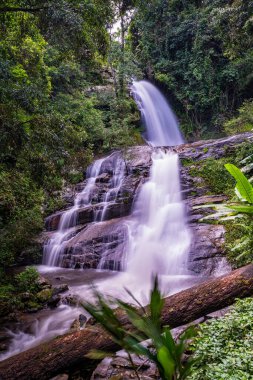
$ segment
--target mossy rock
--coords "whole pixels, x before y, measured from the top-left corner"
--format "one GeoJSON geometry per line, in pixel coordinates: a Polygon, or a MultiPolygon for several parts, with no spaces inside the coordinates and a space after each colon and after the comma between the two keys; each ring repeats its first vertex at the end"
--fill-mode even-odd
{"type": "Polygon", "coordinates": [[[52,296],[52,289],[45,289],[41,290],[38,294],[37,292],[37,300],[42,303],[44,303],[48,302],[48,301],[52,296]]]}

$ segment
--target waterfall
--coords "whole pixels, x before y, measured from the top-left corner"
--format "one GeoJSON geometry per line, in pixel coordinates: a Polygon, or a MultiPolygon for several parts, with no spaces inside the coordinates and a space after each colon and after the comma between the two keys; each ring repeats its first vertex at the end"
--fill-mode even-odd
{"type": "MultiPolygon", "coordinates": [[[[133,83],[132,89],[133,95],[141,112],[144,123],[146,127],[145,137],[147,141],[153,147],[151,173],[148,180],[142,186],[134,203],[132,214],[126,223],[128,234],[125,254],[123,255],[121,268],[123,267],[125,271],[97,283],[98,289],[103,293],[122,298],[129,299],[123,288],[128,288],[142,304],[148,302],[153,275],[159,275],[163,293],[172,293],[188,287],[193,282],[186,270],[187,255],[191,241],[191,237],[187,224],[184,204],[181,197],[180,182],[180,171],[178,155],[169,147],[183,143],[176,118],[162,94],[151,83],[143,81],[133,83]]],[[[58,230],[52,234],[51,238],[44,247],[43,263],[48,266],[61,266],[63,256],[69,241],[75,238],[75,228],[78,224],[78,213],[82,207],[92,207],[95,191],[96,203],[93,222],[102,224],[106,217],[109,205],[116,202],[125,176],[125,162],[117,151],[106,158],[97,160],[88,168],[86,185],[82,191],[76,195],[74,205],[68,210],[61,214],[58,230]],[[109,175],[109,181],[106,185],[106,190],[101,194],[96,193],[97,183],[101,174],[109,175]]],[[[13,339],[9,350],[0,360],[31,347],[46,339],[67,331],[74,319],[81,312],[63,305],[56,309],[56,314],[35,322],[30,332],[19,331],[11,335],[13,339]]],[[[70,294],[76,294],[81,298],[88,299],[91,295],[89,285],[73,286],[70,294]]],[[[106,269],[106,250],[105,248],[97,269],[106,269]]]]}
{"type": "Polygon", "coordinates": [[[154,146],[171,146],[183,144],[183,140],[176,117],[170,107],[165,98],[155,86],[146,81],[140,81],[138,82],[134,82],[132,86],[132,94],[141,113],[146,129],[145,135],[147,142],[154,146]]]}
{"type": "MultiPolygon", "coordinates": [[[[103,159],[96,160],[87,170],[87,183],[83,190],[75,196],[74,205],[69,210],[65,211],[61,214],[58,229],[46,243],[43,250],[43,265],[50,266],[61,266],[63,256],[66,252],[66,247],[69,242],[75,235],[75,227],[79,224],[78,215],[79,210],[84,207],[90,207],[92,203],[92,199],[98,177],[101,173],[105,173],[108,168],[106,168],[108,161],[111,161],[110,165],[112,172],[112,176],[109,182],[107,191],[102,196],[101,202],[97,204],[98,208],[93,210],[94,216],[93,218],[94,222],[103,222],[106,218],[108,206],[115,202],[121,187],[125,172],[125,163],[121,156],[116,152],[103,159]]],[[[102,257],[99,264],[99,269],[104,269],[104,257],[102,257]]]]}
{"type": "MultiPolygon", "coordinates": [[[[191,241],[191,235],[188,228],[184,204],[181,197],[179,157],[169,149],[155,148],[152,157],[152,166],[149,180],[143,185],[134,207],[132,219],[129,223],[129,241],[126,268],[126,272],[137,280],[138,284],[147,286],[149,292],[153,275],[177,276],[187,274],[186,263],[191,241]]],[[[145,134],[150,145],[154,147],[179,145],[183,143],[177,120],[165,99],[158,89],[147,81],[133,82],[132,93],[141,112],[146,129],[145,134]]]]}
{"type": "MultiPolygon", "coordinates": [[[[132,217],[128,224],[129,233],[126,257],[125,269],[127,273],[135,274],[144,279],[150,279],[153,274],[178,275],[184,273],[186,258],[191,239],[187,225],[184,207],[181,197],[179,171],[179,160],[177,155],[170,150],[162,149],[158,146],[172,146],[184,143],[180,132],[177,119],[163,95],[155,86],[146,81],[133,82],[132,93],[141,112],[146,129],[145,136],[149,144],[154,147],[150,179],[144,184],[135,203],[132,217]]],[[[125,163],[119,154],[113,154],[105,158],[97,160],[87,169],[87,182],[82,192],[78,193],[75,199],[73,207],[66,211],[61,216],[58,229],[44,247],[43,264],[51,266],[61,266],[61,261],[67,244],[73,236],[73,227],[78,224],[78,210],[91,204],[93,192],[98,176],[105,171],[106,162],[110,159],[112,171],[108,189],[103,195],[98,207],[94,212],[94,222],[101,222],[105,220],[108,207],[111,203],[116,201],[119,192],[125,175],[125,163]]],[[[105,268],[106,249],[99,262],[98,269],[105,268]]]]}
{"type": "Polygon", "coordinates": [[[64,255],[65,247],[66,243],[70,240],[72,236],[72,232],[71,227],[77,226],[77,213],[78,209],[85,205],[90,204],[92,191],[94,187],[97,177],[100,173],[101,166],[105,159],[99,159],[94,162],[87,170],[87,175],[88,181],[82,192],[78,193],[75,198],[73,207],[62,214],[60,220],[58,230],[54,233],[52,238],[44,245],[43,254],[43,264],[50,266],[61,266],[61,260],[63,253],[64,255]]]}
{"type": "Polygon", "coordinates": [[[185,274],[185,262],[190,243],[190,236],[186,222],[184,206],[181,199],[178,156],[170,152],[166,153],[159,150],[153,153],[150,180],[143,185],[136,203],[134,212],[135,218],[130,224],[129,249],[127,267],[127,272],[136,275],[142,281],[149,280],[152,274],[175,275],[185,274]]]}
{"type": "Polygon", "coordinates": [[[112,203],[116,201],[117,197],[123,181],[125,173],[125,163],[121,157],[117,155],[113,158],[112,167],[112,177],[109,184],[109,189],[105,192],[102,203],[103,203],[103,207],[98,211],[95,217],[95,221],[104,221],[106,217],[106,214],[108,206],[112,203]]]}
{"type": "Polygon", "coordinates": [[[133,82],[132,93],[141,112],[146,129],[145,134],[147,141],[153,148],[151,172],[148,180],[141,188],[133,207],[131,218],[127,223],[128,231],[128,242],[123,264],[124,272],[98,285],[101,292],[121,298],[129,298],[124,293],[124,288],[128,289],[143,303],[148,302],[149,293],[151,288],[154,275],[159,275],[161,289],[165,294],[177,292],[187,287],[194,281],[187,271],[187,256],[191,242],[191,235],[187,225],[187,219],[184,204],[181,197],[179,156],[170,147],[183,143],[177,120],[166,100],[157,88],[147,81],[133,82]]]}

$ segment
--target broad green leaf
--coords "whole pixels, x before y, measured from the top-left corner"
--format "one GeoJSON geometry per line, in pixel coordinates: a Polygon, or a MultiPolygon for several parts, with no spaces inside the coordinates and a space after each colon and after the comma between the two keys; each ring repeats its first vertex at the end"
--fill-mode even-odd
{"type": "Polygon", "coordinates": [[[249,181],[248,180],[240,170],[235,165],[231,164],[226,164],[225,167],[228,171],[235,179],[237,183],[236,187],[242,198],[244,199],[251,204],[253,204],[253,188],[249,181]]]}
{"type": "Polygon", "coordinates": [[[162,367],[167,380],[171,380],[175,370],[175,363],[173,359],[170,354],[169,350],[164,346],[162,346],[159,350],[157,354],[157,356],[158,360],[162,367]]]}
{"type": "Polygon", "coordinates": [[[151,293],[150,306],[151,318],[158,328],[160,328],[160,320],[162,309],[164,304],[164,300],[162,299],[160,290],[159,289],[158,279],[156,275],[154,282],[154,285],[152,290],[151,293]]]}
{"type": "Polygon", "coordinates": [[[253,214],[253,206],[241,205],[229,205],[228,208],[237,212],[238,213],[240,213],[253,214]]]}
{"type": "Polygon", "coordinates": [[[175,342],[170,330],[169,327],[167,327],[163,330],[165,330],[164,337],[164,343],[166,347],[170,352],[173,357],[175,358],[175,354],[176,348],[175,342]]]}

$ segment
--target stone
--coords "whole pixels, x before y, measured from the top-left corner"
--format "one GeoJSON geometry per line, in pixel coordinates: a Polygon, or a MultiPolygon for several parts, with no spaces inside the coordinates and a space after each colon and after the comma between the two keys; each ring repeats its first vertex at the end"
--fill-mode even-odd
{"type": "Polygon", "coordinates": [[[78,319],[75,319],[72,323],[70,327],[71,330],[80,330],[80,323],[78,319]]]}
{"type": "Polygon", "coordinates": [[[49,281],[44,277],[40,274],[39,275],[37,282],[38,286],[42,289],[46,289],[51,287],[51,285],[49,281]]]}
{"type": "Polygon", "coordinates": [[[66,292],[68,289],[69,291],[69,288],[67,284],[59,284],[61,285],[57,285],[52,288],[52,295],[55,296],[53,295],[58,295],[58,294],[66,292]]]}
{"type": "Polygon", "coordinates": [[[103,173],[97,177],[96,182],[99,183],[108,183],[111,177],[110,176],[108,173],[103,173]]]}
{"type": "Polygon", "coordinates": [[[68,295],[64,297],[63,296],[61,300],[63,304],[66,304],[72,306],[78,306],[78,305],[80,301],[78,297],[74,295],[68,295]]]}
{"type": "Polygon", "coordinates": [[[80,313],[79,318],[80,327],[82,327],[86,324],[87,320],[87,317],[85,315],[81,314],[80,313]]]}
{"type": "Polygon", "coordinates": [[[52,296],[53,291],[51,290],[53,289],[44,289],[42,290],[36,295],[39,301],[43,303],[47,302],[52,296]]]}
{"type": "Polygon", "coordinates": [[[61,296],[59,294],[55,294],[57,295],[54,295],[49,299],[47,303],[48,303],[48,305],[52,308],[57,307],[57,306],[61,300],[61,296]]]}

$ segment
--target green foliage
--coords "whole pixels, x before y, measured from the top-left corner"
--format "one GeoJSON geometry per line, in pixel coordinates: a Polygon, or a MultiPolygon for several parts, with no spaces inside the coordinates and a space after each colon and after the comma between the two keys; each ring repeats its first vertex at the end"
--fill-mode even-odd
{"type": "Polygon", "coordinates": [[[253,127],[253,102],[252,100],[248,100],[244,102],[244,103],[239,109],[239,114],[237,117],[233,118],[225,123],[224,128],[226,132],[226,133],[231,134],[241,133],[243,132],[252,131],[253,127]]]}
{"type": "Polygon", "coordinates": [[[226,254],[231,264],[236,268],[252,263],[253,259],[253,223],[251,215],[247,216],[246,213],[243,218],[236,219],[225,222],[226,234],[225,236],[226,240],[226,244],[225,246],[226,250],[226,254]]]}
{"type": "Polygon", "coordinates": [[[59,196],[63,185],[73,184],[83,179],[83,169],[89,164],[95,155],[116,147],[125,146],[136,141],[135,130],[137,113],[133,116],[133,104],[126,98],[116,100],[114,95],[110,103],[110,109],[100,108],[98,96],[91,96],[88,90],[91,86],[104,84],[103,71],[109,49],[109,34],[106,28],[113,20],[116,6],[111,1],[93,0],[86,2],[79,0],[72,1],[66,0],[47,1],[37,0],[30,2],[19,0],[5,0],[0,6],[0,239],[0,266],[5,269],[17,263],[23,250],[28,250],[33,238],[43,227],[43,218],[49,213],[63,206],[59,196]]]}
{"type": "Polygon", "coordinates": [[[136,8],[131,27],[131,39],[133,52],[145,76],[157,82],[167,95],[181,121],[185,133],[192,138],[198,138],[202,135],[211,135],[223,133],[222,126],[226,120],[232,116],[242,101],[253,97],[252,86],[253,81],[252,72],[253,62],[252,1],[234,0],[228,2],[223,0],[209,1],[189,1],[175,0],[171,1],[158,0],[150,2],[137,1],[136,8]]]}
{"type": "Polygon", "coordinates": [[[212,194],[224,194],[231,195],[232,191],[234,187],[234,182],[230,175],[229,175],[223,165],[227,162],[227,158],[223,158],[218,160],[212,158],[201,161],[195,168],[190,169],[191,175],[195,175],[195,176],[203,178],[205,184],[208,188],[212,194]]]}
{"type": "Polygon", "coordinates": [[[17,275],[16,276],[16,280],[18,288],[20,292],[29,292],[33,293],[39,290],[38,283],[37,283],[39,276],[39,275],[36,269],[32,267],[27,267],[24,271],[17,275]]]}
{"type": "Polygon", "coordinates": [[[247,299],[238,301],[232,311],[224,317],[206,324],[201,324],[199,335],[195,338],[193,347],[195,352],[194,356],[197,360],[193,372],[189,377],[189,380],[248,380],[252,379],[253,375],[252,355],[253,337],[252,319],[253,317],[253,301],[251,297],[247,299]]]}
{"type": "Polygon", "coordinates": [[[253,204],[253,188],[249,181],[248,180],[241,171],[241,170],[236,167],[235,165],[231,164],[225,164],[225,167],[228,171],[235,179],[237,181],[236,188],[242,198],[246,201],[251,204],[253,204]]]}
{"type": "MultiPolygon", "coordinates": [[[[193,364],[192,359],[186,363],[182,364],[182,357],[185,351],[189,341],[195,334],[194,328],[188,328],[180,337],[178,342],[175,342],[169,328],[161,326],[161,314],[164,303],[159,290],[157,278],[156,278],[151,292],[150,303],[146,308],[142,307],[130,292],[128,292],[135,302],[140,306],[139,310],[127,303],[120,300],[113,300],[113,304],[119,306],[127,316],[131,326],[127,331],[122,324],[115,311],[101,293],[95,292],[97,300],[97,306],[90,303],[83,304],[84,308],[102,325],[111,336],[114,341],[129,353],[134,353],[138,355],[142,355],[155,362],[158,368],[161,378],[165,380],[181,380],[186,378],[190,372],[193,364]],[[146,347],[142,342],[147,339],[151,339],[154,350],[146,347]]],[[[102,352],[93,351],[88,356],[94,359],[101,359],[102,352]]]]}

